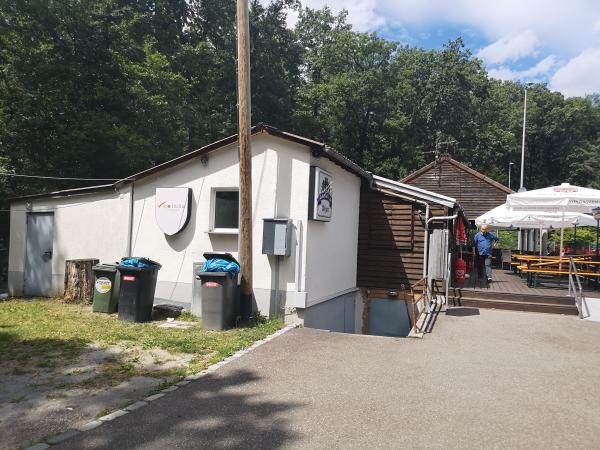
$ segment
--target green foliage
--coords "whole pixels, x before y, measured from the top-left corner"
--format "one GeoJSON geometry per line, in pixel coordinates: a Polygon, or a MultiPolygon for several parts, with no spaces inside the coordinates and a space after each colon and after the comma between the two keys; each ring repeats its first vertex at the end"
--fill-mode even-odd
{"type": "MultiPolygon", "coordinates": [[[[582,248],[583,247],[587,248],[589,243],[593,247],[595,247],[596,237],[596,231],[595,227],[577,227],[577,235],[576,235],[578,247],[582,248]]],[[[565,246],[571,246],[574,238],[574,228],[564,228],[564,238],[565,246]]],[[[557,245],[560,244],[560,230],[551,230],[549,236],[549,241],[554,241],[557,245]]]]}
{"type": "Polygon", "coordinates": [[[498,248],[505,249],[516,249],[518,242],[518,232],[516,231],[500,230],[498,233],[499,237],[498,248]]]}

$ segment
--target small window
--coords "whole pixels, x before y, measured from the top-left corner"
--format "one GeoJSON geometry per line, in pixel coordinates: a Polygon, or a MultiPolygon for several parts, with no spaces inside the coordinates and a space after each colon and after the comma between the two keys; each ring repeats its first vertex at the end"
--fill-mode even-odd
{"type": "Polygon", "coordinates": [[[215,191],[214,204],[213,231],[224,230],[232,232],[238,230],[239,216],[239,192],[232,190],[223,190],[219,191],[215,191]]]}

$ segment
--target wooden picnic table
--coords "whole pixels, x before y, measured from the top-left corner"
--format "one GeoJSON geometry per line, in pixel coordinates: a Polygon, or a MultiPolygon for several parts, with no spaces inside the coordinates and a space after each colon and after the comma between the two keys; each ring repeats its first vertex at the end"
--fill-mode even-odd
{"type": "MultiPolygon", "coordinates": [[[[539,274],[558,276],[571,274],[570,270],[563,270],[563,262],[569,263],[571,259],[565,259],[563,258],[550,261],[538,262],[537,263],[531,260],[524,262],[527,264],[522,264],[516,267],[522,273],[527,273],[527,283],[529,287],[536,287],[538,282],[538,276],[539,274]]],[[[597,270],[600,265],[600,261],[594,261],[577,259],[572,261],[577,265],[586,266],[592,266],[593,271],[588,267],[577,270],[578,275],[584,277],[600,277],[600,272],[597,270]]]]}

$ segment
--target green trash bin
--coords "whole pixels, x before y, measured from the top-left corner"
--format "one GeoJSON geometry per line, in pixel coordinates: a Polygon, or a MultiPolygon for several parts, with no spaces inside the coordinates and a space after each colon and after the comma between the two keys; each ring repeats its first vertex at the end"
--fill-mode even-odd
{"type": "Polygon", "coordinates": [[[92,308],[94,312],[113,313],[117,312],[120,287],[120,278],[117,265],[109,264],[99,264],[92,267],[95,277],[93,300],[93,304],[92,308]]]}

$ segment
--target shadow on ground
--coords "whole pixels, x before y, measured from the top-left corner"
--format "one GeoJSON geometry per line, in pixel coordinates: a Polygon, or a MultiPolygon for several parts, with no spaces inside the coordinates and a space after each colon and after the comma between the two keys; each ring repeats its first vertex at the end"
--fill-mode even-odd
{"type": "Polygon", "coordinates": [[[287,418],[290,410],[302,407],[302,403],[291,399],[294,391],[290,385],[290,400],[274,401],[268,398],[268,393],[260,391],[260,378],[253,370],[239,369],[225,376],[209,375],[161,398],[144,407],[65,442],[59,449],[81,448],[86,449],[127,449],[131,448],[160,449],[169,448],[175,434],[178,449],[218,448],[237,449],[259,448],[264,449],[277,449],[299,439],[301,435],[293,430],[287,418]]]}
{"type": "Polygon", "coordinates": [[[447,316],[463,317],[472,316],[476,316],[480,315],[480,312],[478,308],[462,307],[454,307],[447,310],[446,313],[447,316]]]}

